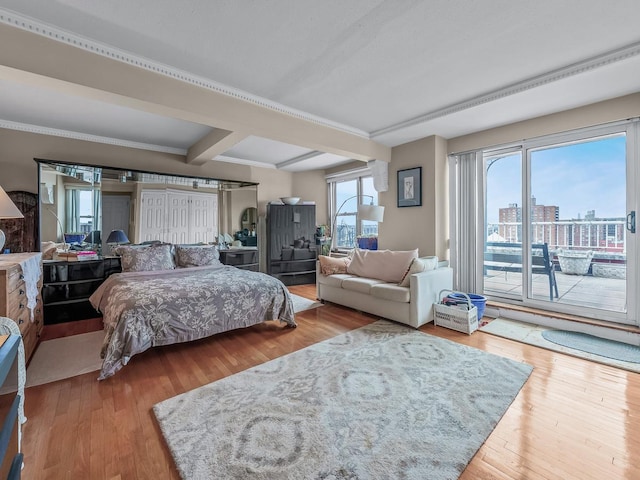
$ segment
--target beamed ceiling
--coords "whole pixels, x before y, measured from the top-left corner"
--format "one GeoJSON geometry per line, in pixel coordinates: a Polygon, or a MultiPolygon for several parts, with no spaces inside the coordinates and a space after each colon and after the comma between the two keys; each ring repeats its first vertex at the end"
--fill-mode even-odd
{"type": "Polygon", "coordinates": [[[0,127],[43,133],[183,155],[190,164],[221,161],[294,171],[322,169],[357,160],[390,159],[390,147],[431,135],[451,138],[640,91],[640,4],[637,0],[597,1],[592,0],[486,1],[453,0],[327,1],[274,0],[269,2],[138,0],[134,2],[70,0],[0,0],[0,127]]]}

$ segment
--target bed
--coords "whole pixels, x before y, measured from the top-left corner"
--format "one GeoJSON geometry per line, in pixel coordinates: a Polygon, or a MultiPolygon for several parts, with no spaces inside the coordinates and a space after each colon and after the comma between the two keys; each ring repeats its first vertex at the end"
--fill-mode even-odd
{"type": "MultiPolygon", "coordinates": [[[[112,275],[91,295],[90,302],[103,316],[105,335],[101,353],[103,364],[98,380],[103,380],[113,375],[129,362],[130,357],[154,346],[166,345],[200,339],[217,333],[250,326],[268,320],[280,320],[295,328],[292,299],[286,287],[280,280],[262,273],[243,270],[216,262],[211,265],[199,266],[190,265],[185,268],[172,268],[171,262],[165,265],[147,261],[143,258],[138,268],[112,275]]],[[[127,256],[122,256],[123,270],[129,270],[127,256]]]]}

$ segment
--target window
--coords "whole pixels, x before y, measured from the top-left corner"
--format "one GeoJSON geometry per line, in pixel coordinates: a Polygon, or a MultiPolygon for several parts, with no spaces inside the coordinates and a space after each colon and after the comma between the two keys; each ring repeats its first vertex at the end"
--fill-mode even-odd
{"type": "Polygon", "coordinates": [[[329,209],[331,221],[335,224],[335,232],[332,232],[333,240],[333,248],[342,249],[351,249],[355,247],[359,236],[378,236],[378,222],[368,221],[362,221],[357,218],[357,203],[371,204],[378,205],[378,195],[373,185],[373,179],[367,168],[366,172],[346,174],[328,179],[329,185],[329,209]]]}
{"type": "Polygon", "coordinates": [[[95,229],[95,225],[99,224],[98,221],[100,213],[100,192],[98,189],[84,188],[68,187],[66,191],[66,223],[65,227],[66,233],[72,232],[75,233],[82,233],[86,234],[95,229]]]}

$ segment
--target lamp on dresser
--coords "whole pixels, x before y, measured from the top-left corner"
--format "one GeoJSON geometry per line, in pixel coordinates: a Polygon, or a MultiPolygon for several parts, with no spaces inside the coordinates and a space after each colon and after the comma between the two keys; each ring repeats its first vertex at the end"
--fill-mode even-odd
{"type": "Polygon", "coordinates": [[[357,205],[357,219],[369,221],[382,222],[384,215],[384,206],[373,205],[374,197],[370,195],[363,194],[361,195],[355,195],[348,198],[344,201],[336,211],[333,220],[331,230],[331,247],[329,250],[329,257],[333,249],[334,241],[337,236],[335,229],[337,224],[337,218],[341,210],[348,201],[354,199],[354,198],[367,197],[371,199],[370,205],[360,204],[357,205]]]}
{"type": "MultiPolygon", "coordinates": [[[[0,219],[23,218],[25,217],[16,206],[1,186],[0,187],[0,219]]],[[[0,228],[0,252],[2,254],[6,238],[4,233],[0,228]]]]}

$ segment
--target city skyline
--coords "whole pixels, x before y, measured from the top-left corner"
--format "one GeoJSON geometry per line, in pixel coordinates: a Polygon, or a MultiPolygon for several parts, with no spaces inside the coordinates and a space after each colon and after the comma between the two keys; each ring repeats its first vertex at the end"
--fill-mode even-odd
{"type": "MultiPolygon", "coordinates": [[[[531,192],[538,205],[555,205],[559,207],[560,219],[571,219],[584,218],[588,211],[594,210],[597,218],[617,218],[626,216],[626,138],[623,134],[580,143],[536,150],[531,152],[531,192]]],[[[512,203],[522,207],[521,182],[522,177],[520,157],[519,153],[504,156],[490,165],[487,174],[487,223],[498,223],[499,209],[507,207],[512,203]]]]}

